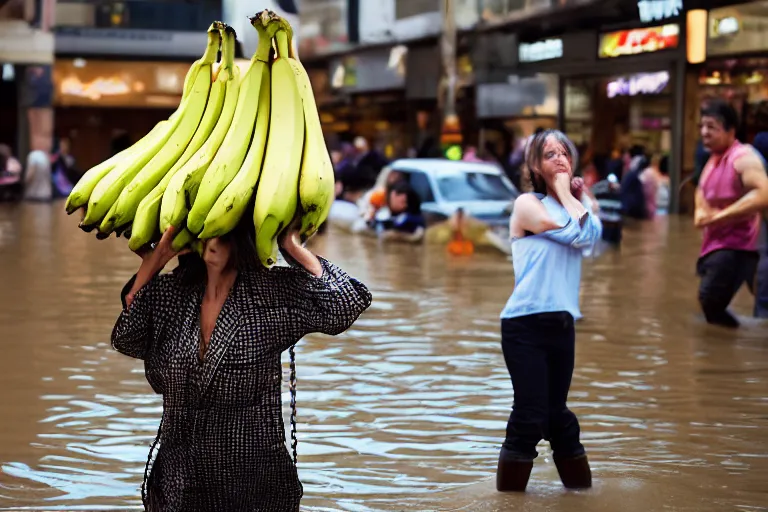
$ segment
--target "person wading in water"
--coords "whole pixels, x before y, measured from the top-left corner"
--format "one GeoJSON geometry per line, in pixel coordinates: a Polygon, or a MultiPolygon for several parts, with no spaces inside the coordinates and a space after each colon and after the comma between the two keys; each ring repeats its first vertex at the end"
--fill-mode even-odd
{"type": "Polygon", "coordinates": [[[172,249],[173,228],[168,229],[152,252],[144,253],[138,273],[123,287],[123,308],[112,333],[112,346],[121,353],[144,361],[145,376],[155,392],[163,396],[163,413],[156,439],[151,448],[142,486],[142,498],[146,510],[155,512],[298,511],[303,490],[296,469],[295,428],[295,379],[293,347],[306,333],[319,332],[335,335],[345,331],[372,302],[369,289],[334,265],[302,247],[293,228],[280,239],[281,250],[291,266],[266,269],[258,262],[251,228],[246,227],[251,216],[246,214],[235,232],[206,241],[202,257],[193,252],[182,257],[173,273],[159,273],[176,254],[172,249]],[[293,460],[286,449],[281,397],[282,366],[281,352],[291,349],[291,372],[293,460]],[[154,463],[150,464],[156,444],[160,443],[154,463]]]}
{"type": "Polygon", "coordinates": [[[735,134],[738,118],[732,106],[720,99],[708,103],[701,109],[701,135],[704,146],[711,154],[702,172],[696,192],[694,222],[696,227],[703,230],[703,242],[697,265],[697,272],[700,277],[699,301],[708,323],[734,328],[739,326],[739,321],[727,309],[735,294],[745,282],[752,290],[759,258],[758,241],[760,226],[760,213],[768,207],[768,178],[761,158],[753,148],[736,140],[735,134]]]}
{"type": "Polygon", "coordinates": [[[502,349],[514,390],[514,401],[498,463],[496,486],[498,491],[525,491],[537,453],[536,446],[542,438],[550,441],[556,466],[563,484],[568,488],[591,488],[591,471],[584,448],[580,441],[580,428],[576,417],[566,404],[574,367],[575,341],[574,321],[580,318],[579,292],[583,252],[592,249],[601,236],[602,226],[597,216],[580,202],[583,180],[573,177],[573,162],[577,161],[577,152],[572,142],[560,131],[547,130],[532,137],[526,148],[525,161],[535,192],[521,195],[516,201],[510,224],[515,282],[514,290],[501,314],[502,349]]]}

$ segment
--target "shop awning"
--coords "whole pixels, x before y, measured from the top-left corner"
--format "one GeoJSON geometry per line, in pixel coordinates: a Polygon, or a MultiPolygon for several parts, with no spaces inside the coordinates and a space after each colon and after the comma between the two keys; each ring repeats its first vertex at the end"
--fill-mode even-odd
{"type": "Polygon", "coordinates": [[[0,63],[21,64],[52,64],[54,59],[54,38],[52,34],[31,28],[25,20],[0,20],[0,63]]]}

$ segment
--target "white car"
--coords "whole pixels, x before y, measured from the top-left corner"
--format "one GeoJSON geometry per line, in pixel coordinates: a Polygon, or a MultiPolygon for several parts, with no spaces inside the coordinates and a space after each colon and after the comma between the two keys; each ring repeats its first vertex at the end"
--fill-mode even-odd
{"type": "Polygon", "coordinates": [[[445,220],[455,213],[457,209],[462,208],[466,214],[489,225],[494,232],[501,234],[508,231],[509,218],[513,202],[521,194],[498,166],[489,163],[477,162],[454,161],[443,159],[400,159],[391,163],[382,170],[377,183],[385,183],[389,172],[396,171],[405,174],[407,180],[422,200],[422,212],[428,225],[445,220]]]}

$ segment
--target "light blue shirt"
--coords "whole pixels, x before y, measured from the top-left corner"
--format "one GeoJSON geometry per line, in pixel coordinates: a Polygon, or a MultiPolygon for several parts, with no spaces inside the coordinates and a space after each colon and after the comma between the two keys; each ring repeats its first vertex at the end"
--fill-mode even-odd
{"type": "Polygon", "coordinates": [[[540,194],[536,194],[552,218],[561,228],[512,240],[512,254],[515,279],[515,287],[501,314],[501,318],[512,318],[540,313],[566,311],[578,320],[582,316],[579,307],[579,293],[582,257],[586,254],[590,254],[602,233],[602,225],[598,217],[589,212],[583,227],[580,226],[578,220],[571,218],[566,209],[556,200],[540,194]]]}

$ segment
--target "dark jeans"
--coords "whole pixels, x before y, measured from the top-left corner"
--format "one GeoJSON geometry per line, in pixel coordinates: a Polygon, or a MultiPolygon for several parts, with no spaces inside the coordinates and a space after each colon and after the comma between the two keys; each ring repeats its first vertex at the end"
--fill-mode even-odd
{"type": "Polygon", "coordinates": [[[754,316],[758,318],[768,318],[768,255],[764,252],[760,255],[756,275],[756,281],[754,293],[755,295],[755,301],[754,316]]]}
{"type": "Polygon", "coordinates": [[[746,283],[754,294],[754,285],[759,256],[757,252],[723,249],[708,254],[698,260],[697,265],[697,272],[700,277],[699,298],[700,305],[708,323],[738,328],[739,322],[727,309],[734,296],[742,285],[746,283]]]}
{"type": "Polygon", "coordinates": [[[537,455],[536,446],[541,439],[547,439],[557,456],[568,457],[582,455],[585,451],[580,441],[580,428],[575,414],[567,408],[566,403],[574,367],[575,343],[574,319],[568,312],[538,314],[502,320],[501,324],[503,352],[514,390],[514,402],[508,423],[503,447],[521,459],[533,460],[537,455]]]}

